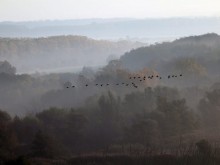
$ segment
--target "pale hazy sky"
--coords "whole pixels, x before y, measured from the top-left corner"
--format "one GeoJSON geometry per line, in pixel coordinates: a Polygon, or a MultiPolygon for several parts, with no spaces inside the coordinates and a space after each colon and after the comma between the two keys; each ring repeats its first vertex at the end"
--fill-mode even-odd
{"type": "Polygon", "coordinates": [[[220,17],[220,0],[0,0],[0,21],[13,21],[36,20],[41,20],[68,19],[93,18],[123,18],[127,17],[132,18],[147,18],[174,17],[197,17],[204,16],[209,17],[211,16],[220,17]]]}

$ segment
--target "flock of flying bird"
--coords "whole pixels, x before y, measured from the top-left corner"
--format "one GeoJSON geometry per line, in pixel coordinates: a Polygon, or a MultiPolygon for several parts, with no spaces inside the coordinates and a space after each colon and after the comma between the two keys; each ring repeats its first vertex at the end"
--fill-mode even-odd
{"type": "MultiPolygon", "coordinates": [[[[137,83],[137,82],[136,83],[134,82],[128,83],[122,82],[120,83],[111,84],[109,83],[104,83],[106,84],[102,83],[98,84],[98,83],[91,85],[87,84],[83,85],[86,87],[93,86],[98,86],[96,87],[100,86],[100,87],[113,85],[116,86],[122,85],[124,86],[128,86],[130,85],[134,87],[134,88],[138,88],[137,83]]],[[[145,77],[137,76],[130,76],[129,78],[132,82],[132,80],[135,81],[143,82],[148,78],[148,79],[152,79],[154,78],[162,80],[161,79],[163,78],[158,75],[155,76],[153,75],[150,76],[143,76],[145,77]]],[[[167,78],[169,79],[173,78],[182,77],[183,75],[184,74],[181,74],[177,75],[168,75],[167,78]]],[[[71,84],[69,85],[67,85],[66,88],[74,88],[77,87],[71,84]]]]}

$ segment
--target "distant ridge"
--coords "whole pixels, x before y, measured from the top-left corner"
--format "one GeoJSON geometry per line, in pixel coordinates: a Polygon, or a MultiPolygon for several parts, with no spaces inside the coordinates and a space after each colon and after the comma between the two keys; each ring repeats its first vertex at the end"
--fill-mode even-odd
{"type": "Polygon", "coordinates": [[[116,40],[122,38],[127,38],[135,40],[143,40],[153,42],[172,40],[181,37],[195,35],[200,35],[206,33],[220,33],[220,18],[211,17],[209,18],[181,18],[147,19],[129,19],[124,18],[120,19],[103,19],[69,20],[48,21],[26,22],[0,22],[0,37],[40,37],[62,35],[81,35],[96,39],[112,39],[116,40]]]}
{"type": "Polygon", "coordinates": [[[192,36],[180,38],[180,39],[175,40],[175,42],[189,41],[194,42],[203,42],[214,41],[218,41],[220,40],[220,36],[216,33],[206,33],[208,34],[198,35],[192,36]]]}

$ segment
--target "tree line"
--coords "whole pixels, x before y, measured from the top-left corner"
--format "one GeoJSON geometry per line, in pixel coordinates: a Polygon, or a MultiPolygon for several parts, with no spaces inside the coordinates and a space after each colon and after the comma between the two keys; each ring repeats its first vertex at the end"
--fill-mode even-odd
{"type": "Polygon", "coordinates": [[[217,137],[220,132],[219,123],[220,116],[219,112],[220,88],[207,93],[200,101],[197,113],[188,107],[185,100],[179,96],[178,90],[166,87],[160,87],[152,88],[148,87],[142,92],[133,92],[124,96],[123,98],[115,95],[110,91],[98,97],[91,97],[82,107],[69,109],[52,107],[37,113],[28,115],[21,117],[16,116],[12,117],[6,111],[0,110],[0,155],[1,159],[12,158],[19,155],[24,155],[32,157],[42,157],[51,158],[82,153],[97,152],[101,151],[105,149],[109,151],[113,148],[131,145],[135,146],[139,145],[145,148],[152,148],[163,147],[170,150],[170,146],[177,146],[182,138],[182,144],[188,144],[192,139],[201,140],[198,133],[203,132],[210,141],[211,139],[208,135],[212,135],[213,140],[217,137]]]}

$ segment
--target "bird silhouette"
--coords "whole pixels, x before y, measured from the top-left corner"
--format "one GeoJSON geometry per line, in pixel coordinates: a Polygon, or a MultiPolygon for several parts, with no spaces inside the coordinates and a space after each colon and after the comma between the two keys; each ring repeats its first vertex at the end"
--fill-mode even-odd
{"type": "MultiPolygon", "coordinates": [[[[128,78],[130,79],[133,79],[133,78],[136,79],[136,77],[138,81],[139,78],[139,82],[140,82],[144,81],[143,82],[147,79],[145,78],[151,79],[155,78],[154,77],[159,79],[163,79],[162,78],[158,73],[158,75],[154,75],[146,76],[148,75],[142,76],[144,77],[138,75],[133,77],[132,76],[128,78]]],[[[132,86],[130,87],[134,86],[132,87],[137,88],[139,87],[135,84],[136,81],[134,80],[132,80],[134,81],[130,83],[129,81],[129,83],[127,82],[116,83],[115,85],[119,86],[121,84],[125,86],[132,86]]],[[[167,77],[168,79],[173,78],[182,77],[183,75],[181,72],[180,74],[174,75],[175,74],[171,75],[168,75],[167,77]]],[[[111,84],[112,83],[101,84],[96,83],[96,84],[94,83],[95,86],[99,86],[100,85],[101,87],[104,86],[110,86],[111,84]]],[[[70,87],[74,88],[77,86],[70,84],[65,87],[66,88],[72,88],[70,87]]],[[[86,84],[85,83],[85,87],[87,87],[90,85],[86,84]]]]}

